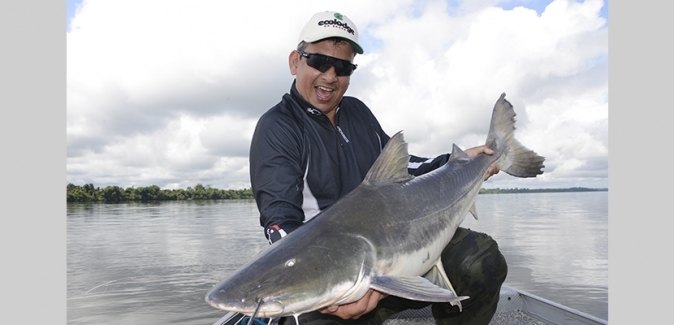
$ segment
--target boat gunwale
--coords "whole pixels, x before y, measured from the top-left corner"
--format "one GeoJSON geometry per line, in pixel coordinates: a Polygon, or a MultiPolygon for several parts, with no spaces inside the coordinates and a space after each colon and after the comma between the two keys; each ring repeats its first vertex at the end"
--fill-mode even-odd
{"type": "MultiPolygon", "coordinates": [[[[608,321],[574,309],[555,302],[509,286],[502,285],[496,314],[518,311],[524,314],[547,324],[556,325],[608,325],[608,321]]],[[[416,310],[412,309],[401,312],[390,317],[389,319],[408,319],[428,318],[433,319],[430,306],[416,310]]],[[[234,317],[237,313],[233,312],[229,312],[212,325],[234,325],[227,322],[235,318],[237,323],[241,322],[241,317],[234,317]]]]}

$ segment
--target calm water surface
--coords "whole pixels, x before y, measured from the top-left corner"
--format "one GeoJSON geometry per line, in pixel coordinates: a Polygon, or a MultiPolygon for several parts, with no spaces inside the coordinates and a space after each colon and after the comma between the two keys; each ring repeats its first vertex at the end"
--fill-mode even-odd
{"type": "MultiPolygon", "coordinates": [[[[208,306],[203,299],[207,290],[267,245],[258,222],[258,214],[254,201],[205,201],[201,202],[182,202],[107,204],[67,204],[67,317],[70,324],[212,324],[225,313],[208,306]]],[[[555,193],[479,195],[477,200],[478,222],[468,216],[461,226],[488,233],[497,240],[509,266],[506,284],[604,319],[608,316],[608,192],[555,193]]]]}

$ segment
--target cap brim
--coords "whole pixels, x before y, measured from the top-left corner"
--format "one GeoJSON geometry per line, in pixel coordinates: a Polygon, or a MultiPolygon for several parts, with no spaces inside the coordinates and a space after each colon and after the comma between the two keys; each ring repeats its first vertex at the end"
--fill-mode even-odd
{"type": "Polygon", "coordinates": [[[331,35],[333,36],[329,36],[312,40],[311,39],[305,40],[305,42],[310,43],[314,43],[323,40],[331,38],[339,38],[344,40],[350,43],[356,54],[363,54],[364,52],[361,46],[357,43],[350,39],[345,37],[337,36],[331,35]]]}
{"type": "Polygon", "coordinates": [[[355,42],[351,40],[347,39],[346,39],[352,46],[357,54],[363,54],[364,51],[363,50],[361,46],[355,42]]]}

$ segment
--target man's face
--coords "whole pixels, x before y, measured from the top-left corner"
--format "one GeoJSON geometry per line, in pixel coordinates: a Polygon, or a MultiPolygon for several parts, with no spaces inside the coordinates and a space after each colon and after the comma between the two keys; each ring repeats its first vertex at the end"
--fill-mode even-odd
{"type": "MultiPolygon", "coordinates": [[[[289,62],[291,74],[296,76],[296,87],[301,96],[307,101],[328,115],[331,120],[334,118],[335,110],[338,106],[349,85],[350,80],[350,76],[337,76],[334,67],[330,67],[326,72],[321,72],[314,68],[307,65],[306,58],[302,58],[297,51],[293,51],[290,55],[289,62]]],[[[342,42],[336,43],[332,40],[324,40],[316,43],[309,44],[304,51],[307,53],[317,53],[349,61],[352,61],[355,54],[351,45],[347,42],[342,42]]]]}

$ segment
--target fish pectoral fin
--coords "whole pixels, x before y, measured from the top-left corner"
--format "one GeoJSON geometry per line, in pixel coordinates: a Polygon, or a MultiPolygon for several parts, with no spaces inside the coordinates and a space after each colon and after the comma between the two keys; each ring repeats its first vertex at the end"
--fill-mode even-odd
{"type": "MultiPolygon", "coordinates": [[[[424,276],[427,280],[441,288],[449,290],[456,296],[458,296],[446,274],[444,267],[440,258],[436,263],[424,276]]],[[[462,306],[459,300],[455,303],[452,303],[453,306],[458,306],[460,310],[462,310],[462,306]]]]}
{"type": "Polygon", "coordinates": [[[384,293],[412,300],[434,302],[449,302],[453,305],[457,305],[462,300],[470,298],[466,296],[457,296],[451,291],[440,287],[432,283],[424,277],[418,276],[389,276],[381,275],[373,278],[370,286],[371,288],[384,293]]]}

